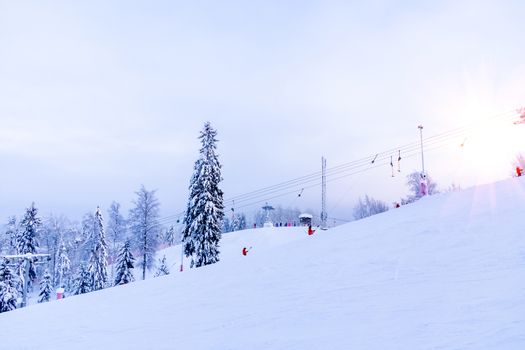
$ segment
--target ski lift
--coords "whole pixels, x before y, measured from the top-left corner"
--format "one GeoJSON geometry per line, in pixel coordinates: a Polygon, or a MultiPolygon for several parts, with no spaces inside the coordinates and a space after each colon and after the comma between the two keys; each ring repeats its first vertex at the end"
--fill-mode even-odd
{"type": "Polygon", "coordinates": [[[267,203],[261,208],[265,211],[266,215],[266,220],[263,226],[266,227],[273,227],[273,224],[270,218],[270,211],[275,210],[273,209],[275,208],[267,203]]]}

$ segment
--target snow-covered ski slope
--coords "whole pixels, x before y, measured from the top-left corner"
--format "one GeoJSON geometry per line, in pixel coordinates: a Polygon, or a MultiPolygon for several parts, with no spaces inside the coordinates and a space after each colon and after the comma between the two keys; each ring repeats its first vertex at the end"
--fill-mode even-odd
{"type": "Polygon", "coordinates": [[[510,180],[457,192],[425,198],[415,203],[373,217],[307,236],[305,229],[291,228],[253,229],[226,235],[222,242],[223,260],[212,266],[177,273],[178,246],[166,252],[174,265],[171,275],[0,314],[0,327],[6,331],[0,341],[0,349],[54,350],[59,349],[287,349],[415,349],[525,349],[525,178],[510,180]],[[244,258],[240,252],[244,245],[254,247],[244,258]]]}

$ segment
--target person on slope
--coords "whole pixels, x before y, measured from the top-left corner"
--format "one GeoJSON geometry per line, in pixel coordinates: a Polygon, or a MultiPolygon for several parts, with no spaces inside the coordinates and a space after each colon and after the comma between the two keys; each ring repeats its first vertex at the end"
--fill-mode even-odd
{"type": "Polygon", "coordinates": [[[308,228],[308,235],[313,235],[315,231],[316,230],[313,230],[311,225],[309,225],[308,228]]]}
{"type": "Polygon", "coordinates": [[[252,249],[252,247],[248,247],[250,248],[243,247],[242,251],[242,255],[245,256],[247,256],[248,252],[252,249]]]}
{"type": "Polygon", "coordinates": [[[521,177],[523,172],[523,169],[519,166],[517,166],[516,169],[516,173],[517,177],[521,177]]]}
{"type": "Polygon", "coordinates": [[[421,197],[428,195],[427,182],[426,175],[423,173],[421,173],[420,186],[420,193],[421,197]]]}

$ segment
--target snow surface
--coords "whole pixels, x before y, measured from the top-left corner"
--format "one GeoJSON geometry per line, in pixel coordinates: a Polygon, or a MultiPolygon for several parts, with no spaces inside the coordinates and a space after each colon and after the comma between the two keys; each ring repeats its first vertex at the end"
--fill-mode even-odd
{"type": "Polygon", "coordinates": [[[0,327],[8,332],[0,339],[0,349],[66,349],[324,349],[525,349],[525,177],[452,193],[423,198],[414,204],[308,236],[304,228],[276,228],[252,229],[225,235],[222,241],[221,263],[178,273],[180,247],[170,247],[156,256],[167,255],[173,274],[0,314],[0,327]],[[242,246],[253,247],[246,257],[241,255],[242,246]]]}

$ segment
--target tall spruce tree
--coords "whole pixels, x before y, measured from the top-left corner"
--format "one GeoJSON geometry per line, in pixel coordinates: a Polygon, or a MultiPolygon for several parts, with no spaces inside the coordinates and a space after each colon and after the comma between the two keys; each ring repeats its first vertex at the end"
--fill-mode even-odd
{"type": "MultiPolygon", "coordinates": [[[[19,235],[17,241],[18,252],[21,254],[25,254],[29,253],[34,254],[37,252],[36,249],[38,245],[37,239],[38,231],[42,225],[42,221],[40,217],[38,217],[38,211],[35,206],[34,201],[30,207],[26,209],[26,212],[22,221],[21,222],[21,231],[19,235]]],[[[29,280],[33,282],[36,278],[36,273],[35,266],[32,260],[29,260],[29,280]]]]}
{"type": "Polygon", "coordinates": [[[219,244],[221,237],[221,224],[224,216],[223,191],[217,186],[221,180],[221,166],[216,153],[217,133],[207,121],[199,137],[202,145],[199,158],[195,163],[189,189],[189,200],[183,224],[182,238],[184,246],[184,252],[187,257],[191,257],[191,268],[216,263],[219,259],[219,244]]]}
{"type": "Polygon", "coordinates": [[[91,286],[93,291],[99,290],[105,288],[108,281],[107,264],[107,247],[103,219],[101,211],[98,206],[95,215],[95,226],[93,244],[88,269],[91,276],[92,282],[91,286]]]}
{"type": "Polygon", "coordinates": [[[44,273],[43,277],[40,283],[40,290],[38,299],[38,303],[49,302],[50,299],[53,292],[53,288],[52,284],[51,275],[47,269],[46,269],[44,273]]]}
{"type": "Polygon", "coordinates": [[[117,259],[116,276],[114,283],[115,286],[129,283],[134,281],[134,276],[132,271],[134,267],[134,258],[131,251],[131,243],[128,239],[122,247],[119,254],[117,259]]]}
{"type": "Polygon", "coordinates": [[[85,265],[81,264],[76,275],[75,279],[73,283],[72,294],[77,295],[87,293],[92,291],[91,284],[92,286],[92,279],[90,274],[85,265]]]}
{"type": "Polygon", "coordinates": [[[157,249],[160,230],[159,215],[159,203],[155,195],[155,190],[151,191],[147,191],[145,187],[141,185],[141,189],[136,193],[138,197],[134,202],[135,207],[130,210],[129,223],[129,227],[134,239],[134,245],[139,255],[138,265],[142,268],[142,279],[144,280],[146,276],[146,271],[152,268],[154,264],[155,251],[157,249]]]}

